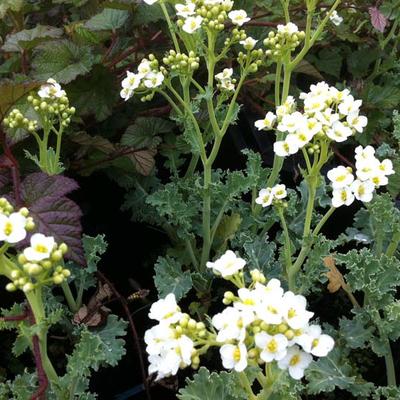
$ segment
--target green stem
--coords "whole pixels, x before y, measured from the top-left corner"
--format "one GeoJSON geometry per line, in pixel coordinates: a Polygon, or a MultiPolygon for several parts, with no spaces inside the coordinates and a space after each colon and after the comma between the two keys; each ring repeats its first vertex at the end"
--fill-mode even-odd
{"type": "Polygon", "coordinates": [[[257,400],[257,398],[253,392],[249,381],[246,374],[244,372],[240,372],[239,374],[238,372],[239,379],[242,387],[246,392],[248,396],[247,399],[250,400],[257,400]]]}
{"type": "Polygon", "coordinates": [[[175,48],[176,52],[180,53],[180,49],[178,41],[175,33],[175,29],[171,21],[168,11],[164,2],[164,0],[161,0],[160,2],[160,6],[161,8],[167,23],[175,48]]]}
{"type": "Polygon", "coordinates": [[[204,173],[203,196],[203,214],[202,221],[203,239],[203,243],[201,259],[200,271],[205,271],[207,261],[209,260],[209,255],[211,247],[211,198],[210,187],[212,180],[212,171],[211,166],[213,165],[207,162],[204,166],[204,173]]]}
{"type": "Polygon", "coordinates": [[[63,127],[61,124],[60,130],[56,133],[57,139],[56,146],[55,161],[56,167],[58,166],[60,157],[61,147],[62,141],[63,127]]]}
{"type": "Polygon", "coordinates": [[[281,79],[282,67],[282,63],[279,61],[277,64],[275,78],[275,105],[277,108],[280,104],[280,91],[281,79]]]}
{"type": "Polygon", "coordinates": [[[63,291],[67,302],[70,309],[73,313],[76,313],[79,309],[73,295],[69,285],[68,282],[64,281],[63,283],[62,281],[61,287],[63,291]]]}
{"type": "Polygon", "coordinates": [[[191,259],[193,265],[198,271],[199,267],[199,264],[196,258],[194,253],[192,244],[188,238],[185,242],[186,251],[187,251],[191,259]]]}
{"type": "Polygon", "coordinates": [[[284,243],[284,250],[286,265],[286,270],[289,276],[289,271],[292,265],[291,254],[291,242],[287,225],[283,211],[281,207],[279,207],[278,210],[278,214],[280,218],[282,227],[283,229],[285,242],[284,243]]]}
{"type": "Polygon", "coordinates": [[[395,232],[392,238],[392,239],[387,247],[386,252],[386,254],[388,257],[392,257],[396,251],[400,243],[400,232],[395,232]]]}

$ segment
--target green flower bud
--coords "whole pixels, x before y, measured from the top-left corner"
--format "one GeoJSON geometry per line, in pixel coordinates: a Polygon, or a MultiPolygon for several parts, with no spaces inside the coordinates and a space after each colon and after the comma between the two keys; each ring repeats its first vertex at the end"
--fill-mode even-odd
{"type": "Polygon", "coordinates": [[[197,325],[196,321],[194,319],[190,319],[188,322],[188,329],[192,330],[196,329],[196,325],[197,325]]]}
{"type": "Polygon", "coordinates": [[[71,273],[69,269],[63,269],[62,273],[65,278],[67,278],[71,276],[71,273]]]}
{"type": "Polygon", "coordinates": [[[294,338],[295,334],[293,330],[289,329],[290,330],[287,330],[284,334],[288,340],[292,340],[294,338]]]}
{"type": "Polygon", "coordinates": [[[50,260],[43,260],[45,261],[41,261],[41,264],[43,268],[47,270],[51,268],[53,264],[52,263],[50,260]]]}
{"type": "Polygon", "coordinates": [[[11,278],[15,280],[15,279],[19,278],[21,274],[20,270],[15,269],[15,270],[12,271],[10,275],[11,275],[11,278]]]}
{"type": "Polygon", "coordinates": [[[34,285],[33,284],[29,282],[29,283],[24,284],[22,288],[22,290],[26,293],[27,293],[33,290],[34,289],[34,285]]]}
{"type": "Polygon", "coordinates": [[[31,275],[36,275],[40,274],[43,270],[43,267],[41,265],[37,264],[31,264],[29,268],[28,273],[31,275]]]}
{"type": "Polygon", "coordinates": [[[17,289],[17,288],[14,283],[11,283],[11,282],[7,284],[5,288],[7,291],[12,292],[16,291],[17,289]]]}
{"type": "Polygon", "coordinates": [[[48,108],[48,104],[47,103],[43,101],[43,102],[40,103],[40,109],[44,111],[48,108]]]}
{"type": "Polygon", "coordinates": [[[56,285],[61,284],[64,280],[64,279],[63,275],[56,274],[58,275],[53,276],[53,281],[56,285]]]}
{"type": "Polygon", "coordinates": [[[25,228],[27,231],[31,231],[35,228],[35,224],[32,218],[28,217],[26,223],[25,228]]]}

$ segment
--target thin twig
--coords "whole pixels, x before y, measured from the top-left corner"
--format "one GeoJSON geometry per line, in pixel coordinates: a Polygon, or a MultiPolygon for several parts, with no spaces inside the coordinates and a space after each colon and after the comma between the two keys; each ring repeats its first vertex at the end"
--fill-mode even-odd
{"type": "Polygon", "coordinates": [[[150,389],[148,384],[147,375],[145,371],[145,367],[142,355],[142,350],[136,328],[133,319],[129,310],[128,303],[126,299],[119,293],[111,281],[101,272],[97,270],[97,274],[100,279],[109,286],[111,290],[119,301],[125,313],[129,323],[135,346],[137,350],[140,366],[142,376],[143,384],[145,388],[147,399],[151,400],[150,389]]]}

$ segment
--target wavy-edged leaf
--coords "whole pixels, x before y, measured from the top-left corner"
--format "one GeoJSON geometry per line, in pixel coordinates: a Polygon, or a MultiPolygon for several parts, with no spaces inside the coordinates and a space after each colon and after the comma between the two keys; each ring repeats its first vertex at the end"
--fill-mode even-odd
{"type": "Polygon", "coordinates": [[[1,49],[6,52],[20,52],[31,49],[36,46],[41,42],[50,39],[60,38],[63,33],[63,29],[50,26],[40,25],[39,23],[35,28],[22,30],[16,33],[11,34],[6,36],[5,42],[1,49]]]}
{"type": "Polygon", "coordinates": [[[68,40],[60,40],[58,41],[49,41],[37,47],[35,51],[32,63],[35,78],[46,80],[52,78],[61,83],[68,83],[74,80],[77,76],[86,74],[89,72],[96,61],[95,57],[92,53],[92,48],[89,46],[79,46],[68,40]]]}
{"type": "Polygon", "coordinates": [[[182,266],[178,261],[169,257],[159,257],[155,266],[155,274],[154,281],[160,298],[164,298],[170,293],[174,293],[178,302],[192,287],[192,281],[190,271],[182,271],[182,266]]]}
{"type": "Polygon", "coordinates": [[[138,173],[143,174],[141,175],[147,176],[151,173],[155,165],[155,161],[154,157],[157,152],[155,149],[145,149],[143,150],[133,150],[127,154],[127,156],[134,166],[138,173]]]}

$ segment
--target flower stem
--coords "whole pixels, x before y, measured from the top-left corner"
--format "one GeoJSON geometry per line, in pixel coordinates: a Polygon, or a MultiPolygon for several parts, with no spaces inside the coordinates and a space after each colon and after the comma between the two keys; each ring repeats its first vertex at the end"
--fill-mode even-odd
{"type": "Polygon", "coordinates": [[[172,24],[168,11],[164,2],[164,0],[161,0],[160,2],[160,6],[165,17],[174,45],[177,52],[180,53],[180,49],[179,45],[174,29],[175,29],[173,25],[172,24]]]}
{"type": "Polygon", "coordinates": [[[257,400],[257,398],[253,392],[249,381],[246,374],[243,372],[238,373],[238,374],[241,385],[248,395],[248,400],[257,400]]]}

